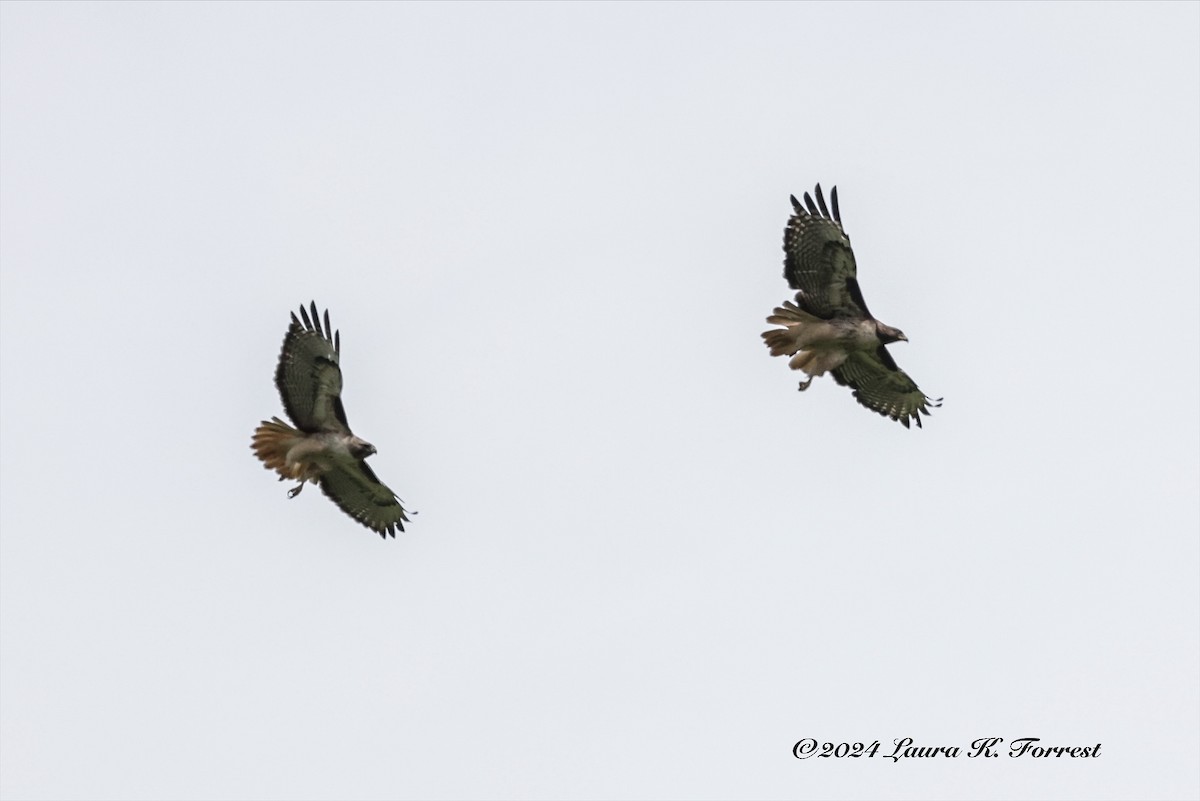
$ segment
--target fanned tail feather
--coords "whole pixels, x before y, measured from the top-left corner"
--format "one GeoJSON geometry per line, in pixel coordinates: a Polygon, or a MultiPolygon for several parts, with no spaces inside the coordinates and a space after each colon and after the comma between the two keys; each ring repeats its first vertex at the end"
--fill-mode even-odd
{"type": "Polygon", "coordinates": [[[286,459],[288,453],[300,432],[274,417],[269,421],[263,421],[253,434],[251,446],[258,458],[263,462],[266,469],[274,470],[279,473],[281,479],[299,479],[301,470],[300,464],[289,469],[286,459]]]}
{"type": "MultiPolygon", "coordinates": [[[[841,364],[846,358],[845,349],[835,347],[837,332],[830,322],[817,317],[791,301],[785,301],[766,320],[770,324],[785,326],[781,329],[772,329],[761,334],[772,356],[791,356],[789,367],[793,370],[802,370],[811,377],[820,376],[841,364]]],[[[798,293],[796,297],[801,304],[805,303],[803,293],[798,293]]],[[[809,382],[805,382],[800,389],[806,388],[809,382]]]]}
{"type": "MultiPolygon", "coordinates": [[[[784,329],[774,329],[761,334],[770,350],[771,356],[794,355],[802,346],[801,337],[805,326],[822,322],[820,319],[806,312],[790,301],[784,301],[783,305],[774,309],[773,314],[765,319],[769,324],[786,326],[784,329]]],[[[790,363],[791,369],[799,369],[801,365],[796,361],[806,354],[800,354],[790,363]]]]}
{"type": "Polygon", "coordinates": [[[770,351],[771,356],[789,355],[794,354],[799,346],[790,329],[775,329],[761,333],[770,351]]]}
{"type": "Polygon", "coordinates": [[[804,350],[800,340],[800,331],[793,326],[786,329],[775,329],[761,333],[769,349],[771,356],[780,356],[787,355],[792,357],[787,364],[793,370],[801,370],[814,375],[822,374],[826,370],[818,363],[820,354],[814,350],[804,350]]]}
{"type": "Polygon", "coordinates": [[[767,318],[767,322],[776,325],[793,326],[798,324],[819,323],[820,319],[802,309],[790,301],[784,301],[782,306],[774,308],[772,315],[767,318]]]}

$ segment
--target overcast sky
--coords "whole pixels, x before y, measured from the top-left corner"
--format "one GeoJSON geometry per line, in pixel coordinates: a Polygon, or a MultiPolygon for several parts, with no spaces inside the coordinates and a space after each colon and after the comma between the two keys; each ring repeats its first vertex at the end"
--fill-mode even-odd
{"type": "Polygon", "coordinates": [[[765,798],[1194,798],[1200,795],[1200,4],[91,4],[0,3],[0,791],[5,799],[765,798]],[[788,195],[836,184],[871,312],[909,335],[891,353],[942,408],[913,431],[864,409],[828,377],[797,393],[798,376],[761,344],[765,316],[791,294],[780,272],[788,195]],[[341,331],[345,405],[354,430],[379,447],[370,464],[418,513],[397,540],[380,541],[312,488],[292,500],[248,448],[255,425],[282,411],[272,374],[291,311],[314,298],[341,331]],[[873,758],[796,760],[791,750],[798,740],[881,743],[873,758]],[[1095,758],[1009,758],[1010,740],[1103,748],[1095,758]],[[965,749],[957,758],[885,760],[903,738],[965,749]],[[980,737],[1004,737],[1000,759],[965,756],[980,737]]]}

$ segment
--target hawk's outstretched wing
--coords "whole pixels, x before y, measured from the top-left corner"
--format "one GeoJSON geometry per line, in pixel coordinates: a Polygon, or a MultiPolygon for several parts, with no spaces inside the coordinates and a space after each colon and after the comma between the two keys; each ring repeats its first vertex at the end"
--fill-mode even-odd
{"type": "Polygon", "coordinates": [[[784,276],[792,288],[802,291],[797,300],[806,311],[823,319],[838,317],[871,317],[857,283],[855,258],[848,237],[844,232],[840,218],[836,187],[831,191],[832,211],[831,215],[818,183],[815,189],[816,201],[806,192],[803,206],[793,195],[790,200],[795,210],[785,230],[784,249],[786,254],[784,276]]]}
{"type": "Polygon", "coordinates": [[[342,377],[339,365],[340,351],[340,334],[331,329],[328,311],[324,314],[324,328],[314,301],[311,306],[311,319],[302,305],[300,311],[303,322],[292,313],[292,322],[286,335],[276,372],[275,381],[288,416],[301,431],[311,433],[320,431],[342,433],[351,433],[340,398],[342,377]]]}
{"type": "Polygon", "coordinates": [[[404,531],[403,523],[408,520],[400,500],[395,493],[380,481],[364,460],[358,460],[353,462],[340,462],[320,477],[319,482],[322,491],[346,513],[362,524],[384,536],[395,536],[395,530],[404,531]]]}
{"type": "Polygon", "coordinates": [[[920,414],[930,415],[929,408],[941,406],[941,399],[934,400],[925,395],[905,372],[901,371],[883,344],[873,351],[852,351],[842,365],[831,371],[837,383],[852,388],[854,396],[861,405],[891,419],[901,422],[906,428],[910,426],[910,419],[916,422],[918,428],[922,426],[920,414]]]}

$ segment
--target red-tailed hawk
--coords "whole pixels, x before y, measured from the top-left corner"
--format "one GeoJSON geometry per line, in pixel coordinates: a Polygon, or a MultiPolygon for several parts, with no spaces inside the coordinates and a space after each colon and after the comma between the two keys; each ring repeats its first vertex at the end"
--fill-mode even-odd
{"type": "Polygon", "coordinates": [[[293,312],[274,378],[287,414],[297,428],[290,427],[277,418],[262,423],[254,433],[251,446],[266,468],[278,472],[281,480],[296,480],[301,483],[287,493],[293,499],[307,482],[317,483],[328,497],[351,517],[384,537],[393,536],[408,518],[399,498],[377,478],[364,459],[377,452],[374,446],[351,433],[341,399],[340,332],[334,332],[326,310],[323,329],[314,301],[311,306],[311,318],[301,305],[299,320],[293,312]]]}
{"type": "Polygon", "coordinates": [[[855,260],[849,239],[842,228],[836,187],[831,191],[832,216],[827,208],[819,183],[815,188],[816,202],[805,192],[803,205],[792,195],[793,213],[784,235],[785,266],[784,275],[792,289],[798,290],[794,303],[785,301],[766,322],[786,327],[762,333],[772,356],[790,355],[789,367],[803,371],[810,377],[798,386],[804,391],[815,377],[831,372],[837,383],[851,387],[860,405],[909,427],[911,419],[921,426],[921,414],[930,415],[929,407],[941,406],[941,399],[933,400],[920,391],[915,382],[898,367],[886,348],[887,343],[908,340],[902,331],[877,321],[869,312],[857,281],[855,260]]]}

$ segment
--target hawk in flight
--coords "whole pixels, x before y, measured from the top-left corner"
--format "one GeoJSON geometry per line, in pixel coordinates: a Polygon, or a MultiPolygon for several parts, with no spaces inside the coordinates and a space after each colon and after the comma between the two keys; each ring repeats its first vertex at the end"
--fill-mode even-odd
{"type": "Polygon", "coordinates": [[[408,519],[399,497],[380,481],[365,461],[377,448],[351,433],[341,399],[340,333],[332,330],[327,310],[322,325],[315,302],[311,304],[311,318],[302,305],[299,319],[293,311],[274,378],[287,414],[297,428],[292,428],[277,418],[265,421],[255,430],[251,446],[266,468],[277,471],[281,481],[288,479],[301,482],[287,493],[293,499],[308,481],[319,485],[324,493],[347,514],[382,537],[393,536],[408,519]]]}
{"type": "Polygon", "coordinates": [[[921,428],[921,414],[930,415],[929,408],[941,406],[941,399],[931,399],[898,367],[885,346],[889,343],[908,340],[902,331],[876,320],[869,312],[858,283],[853,251],[841,223],[836,186],[831,193],[832,215],[818,183],[815,189],[816,202],[805,192],[803,205],[792,195],[793,213],[784,232],[784,277],[796,292],[795,303],[786,300],[766,321],[784,327],[762,333],[772,356],[788,355],[790,368],[803,371],[809,376],[798,388],[805,391],[813,378],[831,372],[836,382],[851,388],[858,403],[909,428],[911,419],[921,428]]]}

